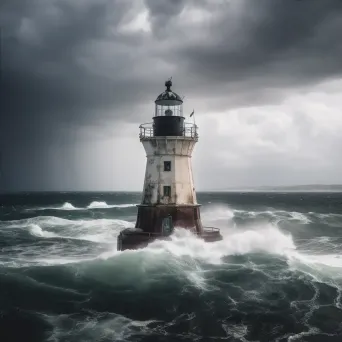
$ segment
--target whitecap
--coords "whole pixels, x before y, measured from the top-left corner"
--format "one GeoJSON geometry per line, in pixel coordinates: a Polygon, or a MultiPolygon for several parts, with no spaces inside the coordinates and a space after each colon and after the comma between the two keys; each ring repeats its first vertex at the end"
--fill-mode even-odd
{"type": "Polygon", "coordinates": [[[138,204],[114,204],[110,205],[103,201],[92,201],[87,207],[87,209],[100,209],[117,208],[125,208],[134,207],[138,204]]]}

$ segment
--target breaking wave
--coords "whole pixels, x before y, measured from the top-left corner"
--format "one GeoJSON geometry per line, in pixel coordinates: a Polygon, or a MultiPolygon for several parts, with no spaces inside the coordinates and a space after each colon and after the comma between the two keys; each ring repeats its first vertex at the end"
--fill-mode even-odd
{"type": "Polygon", "coordinates": [[[92,201],[87,208],[89,209],[102,208],[100,209],[113,208],[125,208],[134,207],[138,204],[117,204],[109,205],[105,202],[99,201],[92,201]]]}
{"type": "MultiPolygon", "coordinates": [[[[74,210],[79,208],[74,207],[71,203],[67,202],[66,202],[59,208],[62,210],[74,210]]],[[[58,208],[53,208],[56,209],[58,208]]]]}
{"type": "MultiPolygon", "coordinates": [[[[143,258],[142,254],[145,254],[145,258],[156,258],[155,254],[170,256],[176,260],[184,257],[211,264],[225,264],[225,257],[251,254],[256,253],[263,253],[285,257],[289,264],[293,265],[300,263],[319,269],[326,267],[342,268],[342,259],[338,253],[332,254],[324,254],[324,249],[318,254],[307,254],[298,250],[291,234],[282,231],[278,226],[270,224],[249,226],[245,228],[239,229],[232,227],[222,231],[224,237],[222,241],[207,243],[185,230],[176,228],[174,233],[169,241],[158,240],[153,242],[144,250],[119,252],[116,250],[117,236],[121,229],[133,227],[135,223],[117,219],[78,220],[74,221],[55,217],[42,216],[29,219],[19,220],[6,223],[6,229],[21,229],[26,230],[33,236],[42,239],[82,240],[107,245],[106,249],[97,255],[95,253],[92,259],[108,259],[126,255],[139,255],[139,258],[143,258]]],[[[54,258],[57,264],[63,264],[63,255],[59,261],[54,258]]],[[[42,264],[54,264],[50,261],[42,261],[42,264]]],[[[82,261],[82,253],[76,261],[82,261]]],[[[322,242],[322,238],[318,238],[317,242],[322,242]]],[[[90,260],[86,256],[85,261],[90,260]]],[[[68,257],[67,263],[71,262],[68,257]]],[[[311,243],[315,242],[314,238],[311,243]]]]}
{"type": "Polygon", "coordinates": [[[44,211],[45,210],[79,210],[100,209],[121,208],[127,208],[134,207],[138,204],[131,203],[123,204],[108,204],[104,201],[92,201],[88,206],[84,207],[77,207],[70,203],[71,202],[66,202],[62,205],[57,207],[39,207],[26,209],[26,210],[31,211],[35,211],[40,210],[44,211]]]}

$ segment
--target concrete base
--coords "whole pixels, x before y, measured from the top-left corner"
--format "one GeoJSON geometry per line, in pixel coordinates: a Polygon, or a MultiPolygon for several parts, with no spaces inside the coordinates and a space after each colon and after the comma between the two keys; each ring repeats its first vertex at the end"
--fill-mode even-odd
{"type": "Polygon", "coordinates": [[[140,229],[144,232],[159,234],[163,233],[162,232],[162,220],[171,214],[173,225],[174,227],[179,228],[177,227],[188,229],[202,236],[203,230],[200,215],[200,205],[156,205],[152,206],[146,205],[138,205],[138,211],[136,223],[135,227],[140,229]]]}
{"type": "MultiPolygon", "coordinates": [[[[156,240],[169,240],[172,238],[169,236],[164,236],[160,234],[144,232],[140,229],[136,228],[128,228],[120,232],[117,241],[117,251],[131,250],[135,250],[139,249],[144,248],[150,243],[156,240]]],[[[219,229],[213,228],[207,229],[205,228],[202,234],[197,236],[207,242],[214,242],[219,241],[223,239],[219,229]]]]}

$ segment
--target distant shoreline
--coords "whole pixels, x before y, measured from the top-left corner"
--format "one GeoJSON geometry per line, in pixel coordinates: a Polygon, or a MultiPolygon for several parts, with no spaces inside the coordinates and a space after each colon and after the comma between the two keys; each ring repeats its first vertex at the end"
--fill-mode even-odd
{"type": "Polygon", "coordinates": [[[318,185],[307,185],[285,186],[270,186],[250,187],[232,188],[228,188],[221,190],[217,190],[220,191],[238,191],[269,192],[269,191],[273,192],[277,191],[278,192],[283,192],[285,191],[294,192],[341,192],[342,190],[342,185],[340,184],[328,185],[322,185],[316,184],[318,185]]]}
{"type": "Polygon", "coordinates": [[[212,193],[217,192],[217,193],[221,192],[232,193],[242,192],[246,193],[250,192],[251,193],[341,193],[342,189],[312,189],[314,190],[302,189],[291,190],[287,189],[255,189],[229,189],[219,190],[215,189],[217,190],[207,190],[197,191],[197,193],[212,193]]]}

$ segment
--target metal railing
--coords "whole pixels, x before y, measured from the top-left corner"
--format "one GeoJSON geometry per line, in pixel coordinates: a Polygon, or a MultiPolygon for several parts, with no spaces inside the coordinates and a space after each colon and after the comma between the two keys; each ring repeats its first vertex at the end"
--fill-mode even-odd
{"type": "Polygon", "coordinates": [[[143,138],[153,137],[154,134],[153,129],[153,123],[144,123],[146,124],[142,124],[139,126],[140,132],[139,137],[140,139],[143,138]]]}
{"type": "MultiPolygon", "coordinates": [[[[184,123],[182,134],[181,136],[191,138],[198,138],[198,126],[192,123],[184,123]]],[[[154,132],[153,123],[144,123],[146,124],[142,124],[139,126],[140,132],[139,137],[140,139],[145,138],[149,138],[154,136],[154,132]]]]}
{"type": "Polygon", "coordinates": [[[185,137],[198,138],[198,129],[197,125],[196,125],[192,123],[184,123],[183,132],[183,133],[185,137]]]}
{"type": "Polygon", "coordinates": [[[206,232],[211,232],[215,233],[213,232],[219,233],[220,231],[220,229],[219,228],[211,227],[203,227],[203,230],[206,232]]]}

